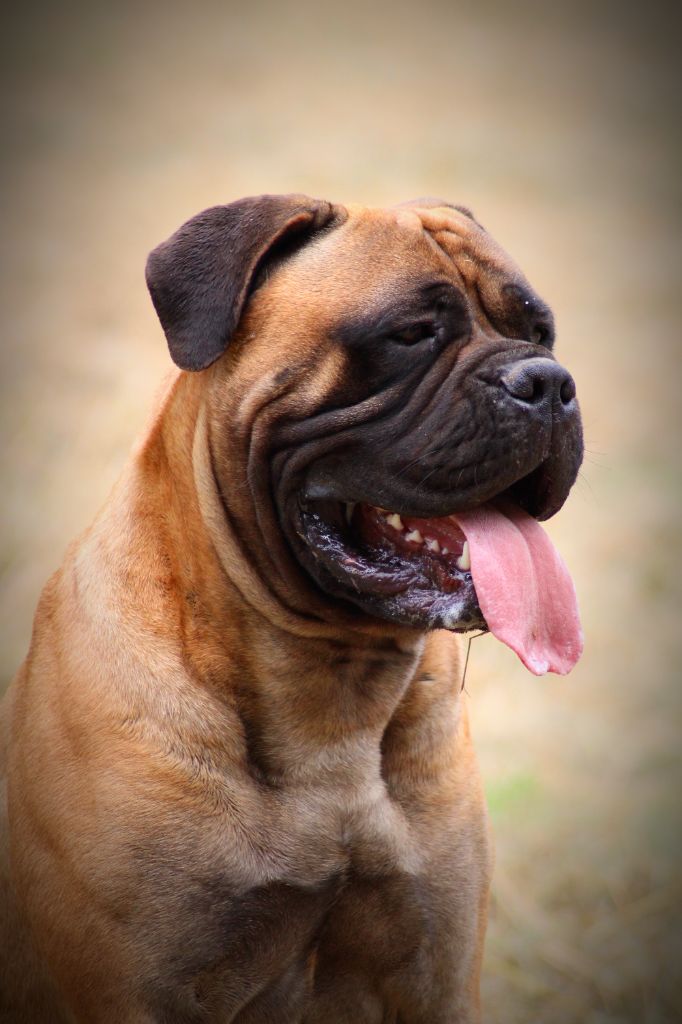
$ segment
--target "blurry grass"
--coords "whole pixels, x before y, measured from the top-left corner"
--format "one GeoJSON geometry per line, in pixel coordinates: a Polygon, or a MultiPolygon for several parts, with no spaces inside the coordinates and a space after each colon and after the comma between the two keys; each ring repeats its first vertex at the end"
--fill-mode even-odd
{"type": "Polygon", "coordinates": [[[509,989],[517,993],[505,1007],[504,1020],[514,1024],[530,1021],[576,1024],[582,1021],[674,1022],[682,1019],[682,995],[679,968],[682,952],[674,912],[682,896],[679,883],[656,887],[644,871],[614,886],[602,882],[586,886],[579,861],[574,874],[563,872],[559,879],[548,856],[533,861],[526,884],[498,865],[491,915],[491,926],[485,961],[484,990],[491,1023],[497,1019],[493,1008],[500,1005],[509,989]]]}
{"type": "Polygon", "coordinates": [[[493,820],[500,816],[521,811],[525,814],[538,805],[540,797],[540,787],[538,779],[532,774],[527,772],[520,772],[508,778],[491,779],[486,782],[485,788],[489,811],[493,820]]]}

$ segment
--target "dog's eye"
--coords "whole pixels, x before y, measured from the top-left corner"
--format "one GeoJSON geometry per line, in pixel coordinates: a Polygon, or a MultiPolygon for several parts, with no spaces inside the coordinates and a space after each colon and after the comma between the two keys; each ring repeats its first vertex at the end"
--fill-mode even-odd
{"type": "Polygon", "coordinates": [[[551,348],[553,339],[552,330],[547,324],[537,323],[532,326],[530,333],[530,340],[532,343],[540,345],[547,348],[551,348]]]}
{"type": "Polygon", "coordinates": [[[425,340],[435,339],[437,329],[435,324],[429,321],[425,321],[411,325],[408,327],[392,332],[391,336],[392,340],[404,345],[413,345],[425,340]]]}

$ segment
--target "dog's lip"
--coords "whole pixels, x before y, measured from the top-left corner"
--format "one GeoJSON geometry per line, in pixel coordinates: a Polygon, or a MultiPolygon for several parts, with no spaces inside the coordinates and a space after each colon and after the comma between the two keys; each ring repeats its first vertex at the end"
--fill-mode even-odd
{"type": "Polygon", "coordinates": [[[335,528],[347,540],[361,541],[371,549],[386,547],[407,557],[414,555],[424,555],[430,558],[437,558],[466,573],[469,569],[467,541],[453,514],[442,516],[414,516],[407,513],[400,513],[364,502],[328,502],[308,503],[300,506],[302,519],[308,514],[317,515],[331,527],[335,528]]]}
{"type": "Polygon", "coordinates": [[[316,485],[306,486],[298,495],[298,507],[301,512],[316,506],[329,506],[333,503],[341,507],[365,505],[393,514],[420,519],[445,519],[458,513],[469,511],[481,505],[494,501],[499,497],[506,497],[511,488],[506,488],[498,493],[472,500],[470,497],[438,499],[427,507],[419,501],[405,497],[398,500],[387,500],[387,495],[379,493],[373,495],[365,490],[359,491],[355,494],[342,494],[336,488],[316,485]]]}
{"type": "Polygon", "coordinates": [[[482,506],[504,502],[518,505],[539,521],[549,518],[555,511],[545,514],[544,509],[536,515],[527,508],[519,489],[534,475],[530,472],[510,486],[503,489],[489,497],[473,500],[464,498],[460,499],[451,499],[444,503],[436,503],[434,507],[425,507],[407,500],[391,503],[390,507],[384,506],[382,496],[373,501],[360,496],[343,498],[323,490],[301,491],[297,496],[297,519],[309,511],[322,510],[328,515],[335,511],[337,515],[331,517],[347,522],[357,508],[374,508],[386,518],[397,515],[406,523],[415,520],[434,522],[445,521],[464,513],[470,512],[482,506]]]}
{"type": "MultiPolygon", "coordinates": [[[[424,534],[421,540],[414,537],[415,530],[396,529],[390,521],[397,514],[366,503],[350,503],[334,501],[308,501],[299,496],[294,523],[295,542],[301,562],[330,596],[355,603],[374,616],[423,629],[444,628],[460,631],[487,627],[478,606],[465,548],[465,539],[459,530],[459,543],[453,542],[447,551],[435,551],[425,540],[433,542],[438,538],[424,534]]],[[[405,514],[408,527],[418,525],[405,514]]]]}
{"type": "Polygon", "coordinates": [[[547,520],[558,511],[566,497],[564,492],[556,502],[547,485],[552,480],[553,472],[546,452],[541,452],[515,477],[506,476],[501,486],[493,480],[477,486],[473,492],[469,488],[459,493],[417,490],[409,486],[397,488],[389,482],[386,487],[375,488],[362,481],[355,487],[342,486],[330,475],[308,475],[298,495],[299,508],[303,510],[307,507],[335,502],[340,505],[362,504],[385,509],[403,516],[424,519],[443,519],[500,501],[508,501],[520,507],[538,521],[547,520]]]}

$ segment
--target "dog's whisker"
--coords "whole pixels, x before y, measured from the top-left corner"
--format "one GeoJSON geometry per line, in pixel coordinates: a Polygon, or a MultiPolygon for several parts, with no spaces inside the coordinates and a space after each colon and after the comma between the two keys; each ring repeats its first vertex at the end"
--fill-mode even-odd
{"type": "Polygon", "coordinates": [[[583,493],[588,492],[591,499],[596,500],[596,497],[593,485],[587,476],[580,470],[576,480],[576,484],[579,489],[582,489],[583,493]]]}
{"type": "Polygon", "coordinates": [[[416,457],[398,470],[396,476],[401,477],[412,468],[423,460],[439,453],[443,450],[444,445],[441,443],[416,457]]]}

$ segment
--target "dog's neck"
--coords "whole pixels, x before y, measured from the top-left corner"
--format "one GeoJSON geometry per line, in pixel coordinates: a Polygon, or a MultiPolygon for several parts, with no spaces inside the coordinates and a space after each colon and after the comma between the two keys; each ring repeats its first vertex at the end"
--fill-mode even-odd
{"type": "Polygon", "coordinates": [[[166,544],[162,535],[153,539],[159,550],[158,565],[165,565],[168,551],[183,551],[182,562],[165,568],[175,576],[171,592],[182,596],[182,607],[167,610],[177,618],[182,657],[193,678],[214,697],[236,709],[242,723],[252,765],[269,777],[333,772],[333,764],[344,765],[344,771],[379,777],[381,738],[411,684],[424,649],[424,637],[416,631],[379,626],[364,632],[292,611],[258,573],[230,519],[230,506],[221,493],[212,463],[205,408],[205,392],[191,375],[181,375],[173,383],[135,460],[138,502],[155,502],[164,509],[164,522],[174,542],[166,544]],[[226,648],[224,622],[239,624],[239,642],[226,648]]]}

